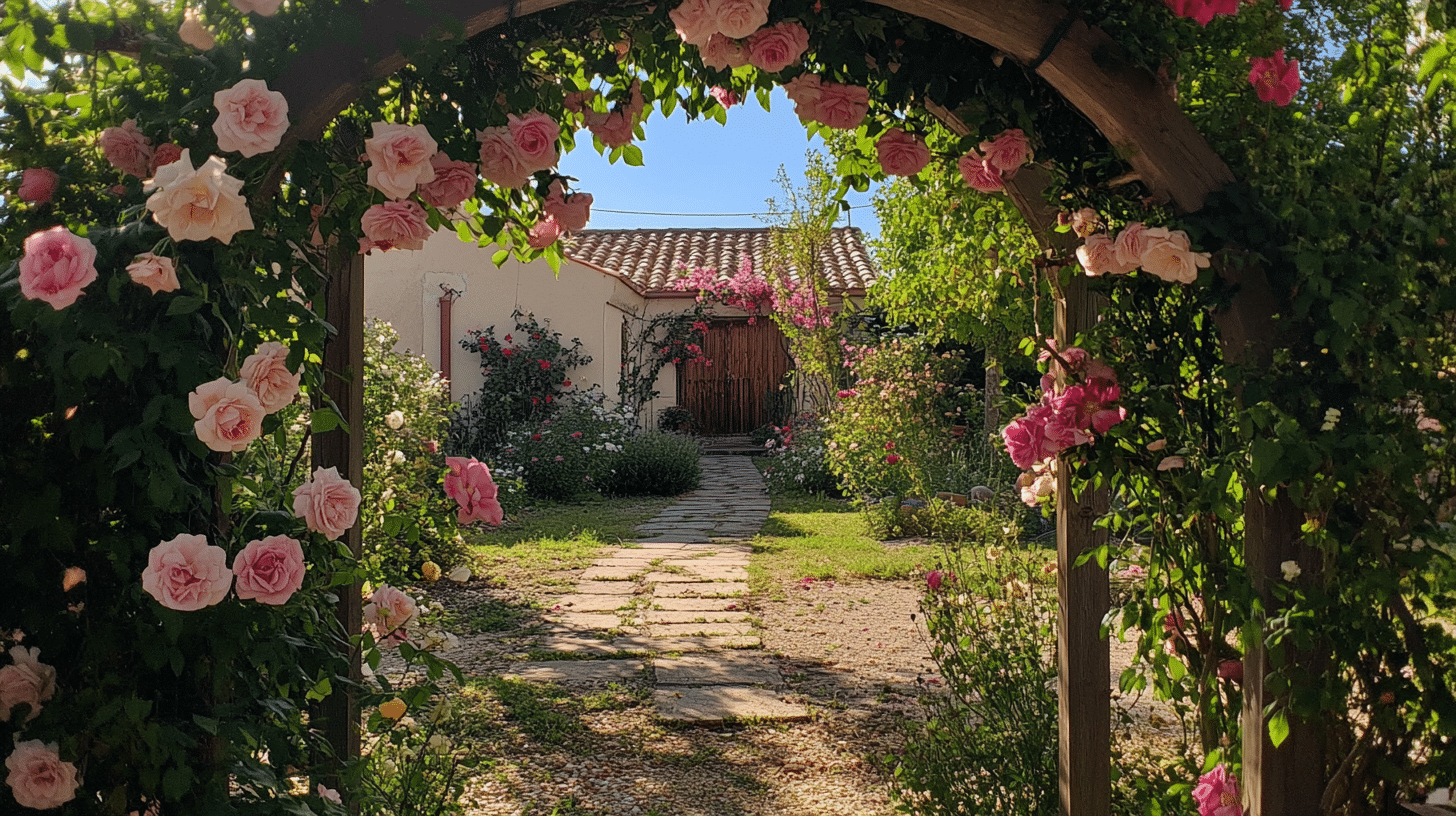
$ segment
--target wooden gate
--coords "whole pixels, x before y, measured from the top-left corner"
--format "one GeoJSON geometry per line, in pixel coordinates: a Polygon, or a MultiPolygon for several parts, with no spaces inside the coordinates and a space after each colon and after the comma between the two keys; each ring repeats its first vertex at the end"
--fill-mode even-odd
{"type": "Polygon", "coordinates": [[[786,418],[774,409],[788,398],[779,389],[792,365],[785,337],[770,318],[759,317],[751,326],[746,319],[714,321],[704,334],[704,353],[712,365],[695,364],[679,366],[678,402],[692,412],[702,434],[741,434],[770,423],[780,423],[786,418]]]}

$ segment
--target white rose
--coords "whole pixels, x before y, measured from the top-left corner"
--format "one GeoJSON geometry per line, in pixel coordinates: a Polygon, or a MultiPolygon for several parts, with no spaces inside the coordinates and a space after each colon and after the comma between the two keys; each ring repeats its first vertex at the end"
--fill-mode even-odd
{"type": "Polygon", "coordinates": [[[385,417],[385,423],[391,429],[398,430],[403,427],[405,420],[403,412],[399,410],[395,410],[385,417]]]}
{"type": "Polygon", "coordinates": [[[1280,567],[1284,580],[1292,582],[1303,573],[1296,561],[1293,560],[1283,561],[1280,567]]]}

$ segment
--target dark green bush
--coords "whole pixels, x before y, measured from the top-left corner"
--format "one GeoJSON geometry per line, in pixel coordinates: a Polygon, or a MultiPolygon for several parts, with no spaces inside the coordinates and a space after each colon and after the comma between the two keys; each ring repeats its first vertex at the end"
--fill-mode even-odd
{"type": "Polygon", "coordinates": [[[551,418],[524,422],[507,430],[500,448],[493,459],[499,475],[523,478],[526,492],[533,497],[567,502],[584,493],[608,492],[632,431],[632,418],[606,405],[600,392],[594,390],[566,398],[551,418]]]}
{"type": "Polygon", "coordinates": [[[614,464],[615,471],[610,479],[610,492],[620,495],[651,495],[674,496],[697,488],[701,482],[700,452],[696,443],[689,438],[661,432],[645,432],[628,440],[614,464]]]}

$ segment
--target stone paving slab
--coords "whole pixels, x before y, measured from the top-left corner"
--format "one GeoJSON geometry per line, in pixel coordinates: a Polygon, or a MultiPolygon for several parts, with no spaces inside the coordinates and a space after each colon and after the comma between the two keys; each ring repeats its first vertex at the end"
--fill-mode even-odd
{"type": "Polygon", "coordinates": [[[686,534],[679,532],[675,534],[650,535],[638,538],[637,542],[645,545],[656,546],[669,543],[685,544],[709,544],[709,537],[705,534],[692,533],[686,534]]]}
{"type": "Polygon", "coordinates": [[[782,686],[784,681],[779,669],[757,653],[732,652],[719,654],[686,655],[678,658],[660,658],[654,661],[657,684],[679,686],[712,685],[744,686],[759,685],[782,686]]]}
{"type": "Polygon", "coordinates": [[[699,583],[704,581],[703,576],[682,573],[654,571],[643,575],[641,580],[645,583],[699,583]]]}
{"type": "Polygon", "coordinates": [[[721,610],[651,610],[644,613],[643,622],[647,624],[682,624],[698,622],[732,622],[747,621],[749,613],[742,611],[721,610]]]}
{"type": "Polygon", "coordinates": [[[753,625],[745,622],[697,622],[693,623],[673,623],[655,624],[650,627],[650,634],[655,638],[661,638],[700,635],[747,635],[753,631],[753,625]]]}
{"type": "Polygon", "coordinates": [[[657,653],[688,652],[713,652],[730,649],[758,649],[763,644],[758,636],[715,636],[660,638],[651,638],[641,635],[624,635],[611,641],[612,652],[653,652],[657,653]]]}
{"type": "Polygon", "coordinates": [[[808,720],[808,711],[803,705],[786,702],[773,690],[744,686],[710,686],[693,688],[659,688],[653,693],[657,717],[666,720],[707,724],[718,724],[728,719],[762,719],[788,721],[808,720]]]}
{"type": "Polygon", "coordinates": [[[743,582],[701,582],[699,583],[668,583],[660,584],[656,587],[655,596],[660,597],[728,597],[740,596],[748,593],[748,585],[743,582]]]}
{"type": "Polygon", "coordinates": [[[628,567],[591,567],[581,574],[581,581],[628,581],[642,571],[643,567],[639,565],[628,567]]]}
{"type": "Polygon", "coordinates": [[[717,581],[746,581],[748,576],[747,570],[741,566],[703,565],[705,566],[693,566],[685,567],[690,577],[696,576],[696,580],[717,581]]]}
{"type": "Polygon", "coordinates": [[[548,622],[558,627],[569,627],[581,630],[601,629],[602,630],[619,628],[623,625],[621,617],[615,614],[608,614],[584,612],[551,612],[544,617],[548,622]]]}
{"type": "MultiPolygon", "coordinates": [[[[666,560],[667,555],[658,555],[651,558],[609,557],[599,558],[592,562],[591,569],[624,569],[632,571],[640,571],[653,561],[666,560]]],[[[675,553],[680,551],[671,551],[675,553]]]]}
{"type": "MultiPolygon", "coordinates": [[[[579,581],[576,586],[576,594],[590,595],[631,596],[637,594],[637,586],[631,581],[616,580],[618,581],[579,581]]],[[[626,603],[627,599],[623,599],[622,603],[626,603]]]]}
{"type": "Polygon", "coordinates": [[[524,662],[515,665],[511,671],[502,675],[506,678],[540,682],[556,683],[567,686],[582,685],[594,685],[612,682],[626,682],[642,679],[645,663],[638,659],[620,659],[616,660],[565,660],[524,662]]]}
{"type": "Polygon", "coordinates": [[[690,598],[686,597],[672,598],[652,598],[652,606],[654,610],[665,611],[697,611],[701,612],[722,611],[743,611],[744,607],[742,600],[733,598],[690,598]]]}
{"type": "Polygon", "coordinates": [[[537,641],[533,651],[573,654],[591,654],[610,655],[622,651],[650,651],[644,648],[624,649],[614,645],[618,641],[630,640],[634,637],[620,638],[610,641],[586,637],[575,637],[568,635],[550,635],[537,641]]]}

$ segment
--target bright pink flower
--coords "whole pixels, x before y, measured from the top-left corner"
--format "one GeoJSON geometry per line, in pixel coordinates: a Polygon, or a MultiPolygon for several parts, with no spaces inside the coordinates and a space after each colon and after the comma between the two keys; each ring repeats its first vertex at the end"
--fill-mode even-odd
{"type": "Polygon", "coordinates": [[[240,452],[260,436],[262,422],[267,413],[256,395],[246,383],[231,381],[224,377],[201,385],[188,395],[189,408],[195,420],[194,429],[197,436],[209,449],[220,452],[240,452]]]}
{"type": "Polygon", "coordinates": [[[417,193],[424,202],[437,209],[444,210],[456,207],[475,194],[478,181],[476,165],[465,161],[451,160],[445,152],[439,151],[431,158],[430,163],[435,172],[434,179],[417,185],[417,193]]]}
{"type": "Polygon", "coordinates": [[[431,233],[428,223],[428,215],[419,204],[411,200],[390,201],[370,206],[361,219],[361,228],[365,238],[360,244],[362,253],[377,248],[382,250],[399,249],[420,250],[431,233]]]}
{"type": "Polygon", "coordinates": [[[887,441],[884,445],[884,450],[894,450],[897,444],[893,441],[887,441]]]}
{"type": "Polygon", "coordinates": [[[560,137],[560,126],[553,118],[539,111],[532,111],[520,117],[509,113],[507,129],[518,149],[521,160],[529,172],[545,170],[555,166],[558,160],[557,142],[560,137]]]}
{"type": "Polygon", "coordinates": [[[1192,794],[1198,805],[1199,816],[1239,816],[1243,813],[1238,778],[1230,773],[1222,763],[1201,777],[1192,794]]]}
{"type": "Polygon", "coordinates": [[[1032,153],[1029,143],[1023,131],[1019,129],[1008,129],[989,141],[984,141],[978,146],[986,162],[1001,172],[1004,178],[1013,178],[1018,170],[1031,159],[1032,153]]]}
{"type": "Polygon", "coordinates": [[[737,93],[730,89],[719,86],[713,86],[710,90],[710,95],[725,109],[730,108],[737,104],[741,101],[737,93]]]}
{"type": "Polygon", "coordinates": [[[885,458],[886,463],[893,465],[901,461],[902,457],[896,454],[888,454],[885,458]]]}
{"type": "Polygon", "coordinates": [[[721,34],[713,34],[699,50],[701,59],[706,67],[719,71],[733,69],[749,64],[749,55],[743,44],[737,40],[726,37],[721,34]]]}
{"type": "Polygon", "coordinates": [[[532,171],[528,162],[521,152],[508,127],[488,127],[475,133],[479,143],[480,174],[489,182],[505,188],[519,188],[527,183],[532,171]]]}
{"type": "Polygon", "coordinates": [[[1288,106],[1301,87],[1298,60],[1285,60],[1283,49],[1279,49],[1270,57],[1258,57],[1251,59],[1251,69],[1248,81],[1254,86],[1261,101],[1272,102],[1281,107],[1288,106]]]}
{"type": "Polygon", "coordinates": [[[304,555],[300,543],[294,539],[280,534],[249,542],[235,558],[232,569],[236,579],[236,591],[239,599],[254,599],[263,604],[283,605],[302,585],[306,570],[304,555]]]}
{"type": "Polygon", "coordinates": [[[917,174],[928,164],[931,157],[930,152],[923,138],[916,134],[908,133],[900,128],[891,128],[883,133],[877,141],[876,146],[877,155],[882,171],[888,175],[912,176],[917,174]]]}
{"type": "Polygon", "coordinates": [[[561,224],[549,216],[539,221],[528,230],[528,245],[534,249],[544,249],[555,243],[560,237],[563,231],[561,224]]]}
{"type": "Polygon", "coordinates": [[[556,221],[565,232],[574,232],[584,229],[590,218],[590,208],[594,200],[590,194],[578,193],[567,195],[561,180],[557,179],[552,182],[548,195],[544,203],[544,209],[547,217],[556,221]]]}
{"type": "Polygon", "coordinates": [[[1004,189],[1003,174],[973,150],[958,160],[957,167],[963,179],[972,189],[978,192],[989,194],[999,192],[1004,189]]]}
{"type": "Polygon", "coordinates": [[[180,534],[170,540],[162,542],[150,550],[147,567],[142,574],[143,589],[165,607],[180,611],[195,611],[222,602],[231,587],[233,576],[227,567],[227,553],[220,547],[209,545],[203,535],[180,534]]]}
{"type": "Polygon", "coordinates": [[[39,740],[16,741],[13,752],[6,758],[6,766],[9,772],[6,781],[18,805],[35,810],[50,810],[72,800],[78,787],[77,768],[73,763],[61,760],[57,743],[44,743],[39,740]]]}
{"type": "Polygon", "coordinates": [[[147,177],[150,171],[153,152],[150,139],[137,129],[135,120],[127,119],[121,126],[106,128],[97,139],[108,162],[125,173],[142,178],[147,177]]]}
{"type": "Polygon", "coordinates": [[[1126,409],[1112,405],[1120,399],[1120,387],[1114,384],[1107,385],[1103,384],[1084,383],[1068,386],[1062,394],[1053,400],[1059,408],[1072,411],[1073,421],[1079,429],[1104,433],[1126,418],[1126,409]]]}
{"type": "Polygon", "coordinates": [[[404,199],[413,194],[419,184],[427,183],[434,179],[435,171],[431,161],[439,146],[424,125],[409,125],[375,122],[372,126],[372,137],[365,140],[365,152],[370,165],[367,174],[367,183],[379,190],[392,199],[404,199]]]}
{"type": "Polygon", "coordinates": [[[219,114],[212,126],[220,151],[241,153],[245,158],[271,151],[279,145],[289,126],[287,101],[281,93],[269,90],[265,81],[258,79],[243,79],[230,88],[217,91],[214,95],[214,104],[219,114]]]}
{"type": "Polygon", "coordinates": [[[855,129],[862,123],[868,112],[869,90],[864,87],[821,82],[817,120],[827,126],[839,129],[855,129]]]}
{"type": "Polygon", "coordinates": [[[303,519],[309,530],[323,534],[330,540],[336,540],[356,524],[361,497],[360,493],[351,483],[340,476],[336,467],[316,469],[310,480],[294,490],[292,508],[295,516],[303,519]]]}
{"type": "Polygon", "coordinates": [[[811,73],[805,73],[798,76],[783,85],[787,97],[794,103],[796,116],[804,123],[820,120],[820,106],[823,85],[820,75],[811,73]]]}
{"type": "Polygon", "coordinates": [[[1011,458],[1016,465],[1023,470],[1031,470],[1037,463],[1054,456],[1073,442],[1066,430],[1065,423],[1058,421],[1056,413],[1050,406],[1038,404],[1030,407],[1025,415],[1014,420],[1002,430],[1002,437],[1011,458]]]}
{"type": "Polygon", "coordinates": [[[748,58],[750,63],[760,70],[767,72],[778,72],[798,62],[807,50],[809,42],[807,31],[800,23],[790,21],[763,28],[750,35],[747,41],[748,58]]]}
{"type": "Polygon", "coordinates": [[[1238,0],[1165,0],[1166,5],[1178,16],[1194,19],[1202,26],[1207,26],[1214,16],[1221,15],[1231,16],[1236,14],[1238,10],[1238,0]]]}
{"type": "Polygon", "coordinates": [[[33,204],[43,204],[52,200],[59,181],[59,175],[48,168],[28,168],[23,171],[21,183],[16,195],[20,200],[33,204]]]}
{"type": "Polygon", "coordinates": [[[478,520],[493,525],[501,524],[504,518],[502,509],[497,498],[498,489],[492,478],[488,466],[472,458],[447,457],[446,461],[449,471],[445,478],[445,494],[459,504],[457,523],[464,524],[478,520]]]}
{"type": "Polygon", "coordinates": [[[39,662],[40,649],[15,645],[9,651],[13,662],[0,668],[0,722],[10,722],[12,709],[24,703],[29,706],[26,723],[40,715],[44,703],[53,697],[55,690],[56,671],[54,667],[39,662]]]}
{"type": "Polygon", "coordinates": [[[46,230],[32,234],[23,241],[23,255],[19,263],[19,281],[22,295],[28,299],[43,300],[56,310],[68,307],[74,303],[86,287],[98,278],[95,263],[97,248],[88,240],[72,233],[65,226],[56,226],[46,230]]]}
{"type": "Polygon", "coordinates": [[[938,570],[932,570],[925,575],[927,586],[932,592],[938,592],[944,583],[954,581],[954,574],[938,570]]]}
{"type": "Polygon", "coordinates": [[[1242,683],[1244,676],[1244,668],[1242,660],[1234,659],[1227,659],[1220,662],[1215,672],[1219,678],[1231,680],[1235,682],[1242,683]]]}

